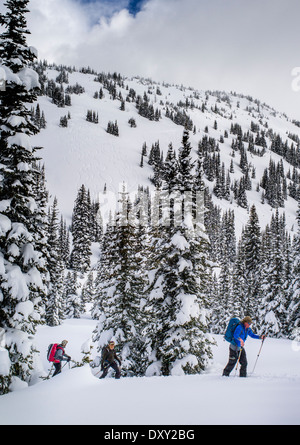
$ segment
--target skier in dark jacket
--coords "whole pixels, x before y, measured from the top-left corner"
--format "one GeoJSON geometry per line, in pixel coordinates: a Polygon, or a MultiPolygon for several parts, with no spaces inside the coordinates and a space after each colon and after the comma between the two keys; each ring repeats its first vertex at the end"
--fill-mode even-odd
{"type": "Polygon", "coordinates": [[[244,348],[244,345],[248,335],[255,339],[264,339],[265,335],[260,336],[256,334],[254,334],[250,327],[252,323],[252,319],[247,315],[238,325],[235,330],[233,336],[234,338],[229,347],[229,360],[226,366],[223,371],[223,376],[229,376],[230,372],[231,372],[239,359],[240,366],[240,377],[247,377],[247,361],[246,352],[244,348]]]}
{"type": "Polygon", "coordinates": [[[63,340],[57,347],[54,357],[54,362],[55,372],[54,372],[52,377],[53,377],[61,372],[61,362],[63,361],[67,361],[68,363],[71,359],[71,357],[69,355],[65,354],[65,348],[68,342],[67,340],[63,340]]]}
{"type": "Polygon", "coordinates": [[[100,375],[100,379],[105,378],[107,374],[110,367],[114,369],[115,373],[116,373],[114,378],[119,379],[121,374],[120,370],[121,362],[120,358],[117,355],[114,349],[115,344],[114,341],[110,341],[109,344],[102,349],[101,365],[101,369],[103,372],[101,376],[100,375]],[[117,363],[117,361],[119,363],[119,367],[117,363]]]}

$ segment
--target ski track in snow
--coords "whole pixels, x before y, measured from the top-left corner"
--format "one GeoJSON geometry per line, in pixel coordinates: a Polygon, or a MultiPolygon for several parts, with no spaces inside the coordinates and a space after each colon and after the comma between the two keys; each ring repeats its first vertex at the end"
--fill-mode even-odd
{"type": "MultiPolygon", "coordinates": [[[[81,425],[236,425],[285,425],[300,424],[300,349],[298,344],[288,340],[274,339],[266,339],[257,363],[255,374],[251,374],[261,342],[249,338],[246,343],[249,378],[240,378],[233,372],[229,378],[222,377],[222,370],[228,360],[228,345],[220,335],[215,335],[217,346],[212,346],[214,357],[211,365],[204,374],[190,376],[156,377],[139,377],[99,380],[95,374],[100,368],[91,369],[88,364],[84,367],[69,369],[66,365],[61,374],[50,380],[41,381],[27,388],[0,397],[0,425],[44,425],[48,424],[81,425]]],[[[36,344],[41,353],[41,358],[46,372],[48,368],[46,353],[48,344],[65,338],[69,340],[66,352],[71,355],[73,360],[82,361],[81,346],[91,337],[97,321],[86,318],[66,320],[63,324],[57,327],[40,327],[36,335],[36,344]]],[[[92,359],[98,353],[93,350],[92,359]]]]}

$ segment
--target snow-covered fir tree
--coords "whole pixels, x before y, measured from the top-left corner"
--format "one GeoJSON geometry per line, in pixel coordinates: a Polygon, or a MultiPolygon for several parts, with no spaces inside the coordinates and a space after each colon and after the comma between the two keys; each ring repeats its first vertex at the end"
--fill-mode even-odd
{"type": "Polygon", "coordinates": [[[61,255],[59,233],[60,227],[56,196],[53,202],[53,204],[49,210],[48,235],[48,247],[49,251],[48,270],[50,277],[49,289],[46,310],[46,321],[49,326],[58,326],[64,318],[64,303],[63,299],[64,289],[64,263],[61,255]]]}
{"type": "Polygon", "coordinates": [[[1,377],[1,393],[7,392],[12,379],[20,379],[29,383],[34,373],[34,362],[36,353],[32,340],[36,330],[36,325],[40,322],[45,301],[47,277],[46,266],[44,221],[46,216],[37,195],[37,179],[41,172],[36,168],[37,162],[36,148],[32,147],[30,137],[39,131],[31,120],[31,113],[26,105],[34,102],[39,87],[38,76],[29,66],[35,59],[34,51],[26,45],[27,30],[26,17],[28,0],[6,0],[6,13],[0,15],[0,23],[2,27],[2,33],[0,37],[0,62],[6,76],[6,88],[0,92],[0,212],[1,229],[0,242],[0,324],[5,332],[5,347],[8,351],[9,363],[7,375],[1,377]]]}
{"type": "Polygon", "coordinates": [[[255,206],[253,205],[250,210],[249,219],[243,232],[241,243],[244,250],[245,272],[244,278],[245,290],[245,294],[246,298],[243,305],[244,313],[254,316],[256,314],[258,305],[261,297],[261,261],[261,235],[257,212],[255,206]]]}
{"type": "MultiPolygon", "coordinates": [[[[174,203],[170,205],[170,226],[165,229],[163,242],[161,243],[159,255],[163,260],[159,265],[156,275],[156,284],[151,293],[156,300],[156,307],[161,303],[161,308],[157,307],[159,330],[155,355],[163,375],[178,374],[184,373],[189,374],[197,373],[205,368],[211,355],[210,342],[207,336],[208,316],[208,303],[205,296],[209,279],[208,250],[208,238],[204,229],[204,219],[199,218],[193,221],[193,211],[192,192],[194,183],[193,166],[191,159],[191,148],[188,131],[184,130],[182,142],[178,157],[179,168],[176,184],[178,189],[173,191],[174,203]]],[[[170,189],[167,183],[166,190],[170,189]]]]}
{"type": "Polygon", "coordinates": [[[93,271],[90,271],[85,282],[82,287],[81,294],[82,303],[84,304],[86,303],[90,303],[94,302],[95,292],[95,286],[94,275],[93,271]]]}
{"type": "Polygon", "coordinates": [[[283,326],[286,313],[286,294],[284,288],[285,248],[284,244],[285,236],[285,225],[277,210],[272,217],[270,225],[266,227],[262,245],[262,252],[264,260],[263,266],[262,287],[262,297],[259,306],[259,315],[261,326],[270,336],[278,337],[283,336],[283,326]]]}
{"type": "Polygon", "coordinates": [[[84,303],[82,300],[79,290],[78,275],[77,271],[68,271],[65,278],[64,295],[64,308],[65,314],[67,318],[79,318],[84,311],[84,303]]]}
{"type": "Polygon", "coordinates": [[[288,334],[289,338],[299,340],[300,336],[300,204],[298,204],[297,218],[298,226],[297,234],[296,234],[293,245],[293,266],[292,281],[290,285],[289,294],[290,292],[290,298],[288,310],[288,334]]]}
{"type": "Polygon", "coordinates": [[[142,259],[141,246],[137,244],[137,229],[134,216],[130,217],[130,210],[132,205],[129,201],[125,189],[120,194],[119,209],[113,226],[108,228],[103,237],[103,249],[98,269],[101,279],[97,278],[98,285],[95,295],[95,305],[92,313],[99,315],[97,331],[94,338],[98,345],[99,352],[111,338],[115,340],[119,353],[122,359],[122,368],[125,375],[133,373],[137,374],[141,373],[137,357],[141,352],[140,348],[141,342],[140,324],[141,316],[140,310],[141,296],[143,292],[143,283],[141,263],[142,259]]]}
{"type": "Polygon", "coordinates": [[[92,233],[91,220],[91,204],[89,200],[89,195],[84,185],[82,185],[78,192],[77,198],[76,199],[72,217],[72,226],[73,248],[71,254],[71,258],[70,262],[71,268],[79,272],[84,273],[88,271],[90,266],[91,248],[92,233]]]}

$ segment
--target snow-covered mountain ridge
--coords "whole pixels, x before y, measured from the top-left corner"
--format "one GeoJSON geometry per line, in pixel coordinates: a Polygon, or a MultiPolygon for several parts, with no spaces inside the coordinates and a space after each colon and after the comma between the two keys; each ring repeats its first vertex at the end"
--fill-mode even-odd
{"type": "MultiPolygon", "coordinates": [[[[68,87],[78,84],[85,90],[80,94],[70,93],[71,105],[59,107],[53,103],[53,98],[45,95],[39,97],[38,102],[47,122],[46,129],[41,129],[40,133],[32,138],[33,145],[42,146],[41,155],[45,163],[48,187],[52,196],[57,196],[59,208],[66,218],[70,218],[77,191],[82,184],[89,188],[94,200],[102,192],[105,184],[108,190],[116,194],[123,181],[127,184],[129,192],[136,193],[139,185],[154,187],[149,178],[153,176],[153,169],[147,162],[151,146],[159,141],[160,149],[165,159],[170,142],[176,151],[180,146],[184,127],[173,122],[166,114],[177,116],[188,115],[191,127],[190,140],[196,160],[199,141],[206,136],[215,140],[219,148],[220,164],[224,163],[225,173],[233,166],[230,176],[232,188],[234,181],[240,180],[244,173],[240,168],[241,152],[236,149],[233,157],[232,142],[236,141],[240,126],[243,135],[247,134],[254,139],[254,151],[249,151],[249,139],[243,142],[251,175],[255,170],[255,178],[252,178],[251,190],[247,190],[247,209],[238,205],[231,190],[229,200],[218,199],[213,192],[213,200],[222,210],[234,209],[237,235],[239,235],[249,216],[248,211],[252,204],[256,206],[262,228],[270,222],[271,214],[274,209],[266,202],[262,204],[262,187],[259,186],[265,170],[269,167],[271,159],[276,165],[282,161],[285,177],[288,173],[287,188],[290,183],[294,167],[282,156],[271,150],[271,145],[277,136],[298,154],[299,148],[300,128],[285,115],[256,100],[233,93],[197,91],[191,88],[158,83],[140,78],[123,78],[119,75],[99,75],[89,70],[68,72],[63,68],[43,66],[44,88],[49,87],[49,81],[54,81],[57,87],[64,90],[65,96],[68,87]],[[161,114],[159,121],[147,119],[139,114],[136,103],[138,95],[161,114]],[[107,133],[108,122],[117,123],[119,136],[107,133]],[[88,122],[86,118],[88,109],[98,116],[98,123],[88,122]],[[146,142],[148,156],[144,157],[143,168],[140,167],[142,148],[146,142]],[[60,119],[70,113],[67,127],[60,127],[60,119]],[[266,144],[265,150],[256,137],[263,133],[266,144]],[[60,84],[57,80],[60,73],[65,73],[60,80],[69,80],[60,84]],[[104,96],[100,99],[95,97],[101,89],[104,96]],[[133,118],[137,127],[131,127],[129,120],[133,118]],[[261,155],[254,154],[256,149],[261,155]],[[232,134],[232,125],[236,131],[232,134]],[[124,107],[121,111],[122,100],[124,107]]],[[[288,192],[283,207],[278,209],[285,212],[287,230],[294,231],[297,202],[288,192]]],[[[210,182],[205,174],[205,183],[212,192],[216,184],[216,178],[210,182]]]]}

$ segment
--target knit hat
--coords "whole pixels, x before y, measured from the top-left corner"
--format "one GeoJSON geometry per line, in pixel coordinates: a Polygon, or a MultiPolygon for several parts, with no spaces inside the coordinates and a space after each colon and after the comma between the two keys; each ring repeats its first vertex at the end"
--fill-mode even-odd
{"type": "Polygon", "coordinates": [[[245,316],[242,321],[242,323],[246,323],[251,324],[252,322],[252,320],[250,316],[245,316]]]}
{"type": "Polygon", "coordinates": [[[61,343],[62,346],[66,346],[68,342],[67,340],[63,340],[61,343]]]}

